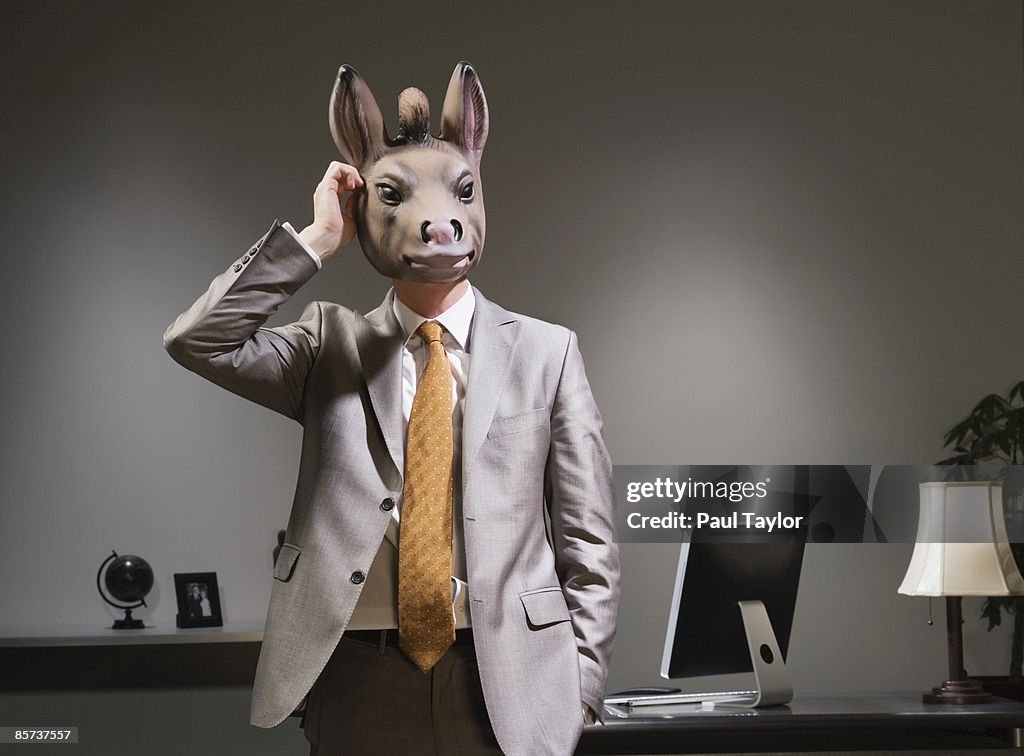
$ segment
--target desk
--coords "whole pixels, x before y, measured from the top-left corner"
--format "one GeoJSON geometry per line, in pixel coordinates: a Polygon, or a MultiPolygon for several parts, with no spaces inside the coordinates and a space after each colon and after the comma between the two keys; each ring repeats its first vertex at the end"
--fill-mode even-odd
{"type": "Polygon", "coordinates": [[[969,706],[942,706],[922,704],[920,694],[890,694],[795,698],[788,706],[746,710],[719,708],[708,711],[697,706],[624,708],[608,707],[604,724],[586,728],[577,754],[651,754],[804,751],[821,752],[842,750],[957,749],[980,750],[1019,747],[1024,736],[1024,703],[999,699],[993,704],[969,706]]]}

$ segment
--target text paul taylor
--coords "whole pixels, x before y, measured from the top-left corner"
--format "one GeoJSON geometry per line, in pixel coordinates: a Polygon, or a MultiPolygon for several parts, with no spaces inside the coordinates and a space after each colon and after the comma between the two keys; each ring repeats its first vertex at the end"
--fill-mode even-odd
{"type": "Polygon", "coordinates": [[[776,530],[793,530],[801,527],[804,517],[787,515],[780,513],[772,515],[760,515],[749,512],[735,512],[723,515],[714,515],[704,512],[700,512],[692,516],[677,512],[673,512],[657,516],[643,515],[637,512],[631,512],[627,518],[627,525],[633,529],[699,529],[703,528],[719,530],[756,530],[770,533],[776,530]]]}

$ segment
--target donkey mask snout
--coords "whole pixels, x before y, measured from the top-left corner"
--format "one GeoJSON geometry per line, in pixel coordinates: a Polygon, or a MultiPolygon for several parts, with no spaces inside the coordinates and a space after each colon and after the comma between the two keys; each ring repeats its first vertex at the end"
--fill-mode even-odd
{"type": "Polygon", "coordinates": [[[483,90],[473,67],[464,62],[455,67],[443,105],[440,135],[432,136],[429,130],[429,108],[426,96],[418,89],[408,88],[399,97],[399,130],[395,139],[388,136],[377,104],[365,82],[350,66],[341,66],[331,100],[330,115],[331,132],[340,151],[362,174],[366,187],[357,194],[355,214],[362,251],[377,271],[388,278],[426,282],[454,281],[464,278],[481,257],[485,233],[485,216],[479,166],[488,128],[488,112],[483,90]]]}
{"type": "Polygon", "coordinates": [[[444,221],[436,223],[432,223],[425,220],[421,226],[421,237],[424,244],[446,245],[461,241],[463,234],[462,229],[462,225],[456,218],[449,221],[444,221]]]}

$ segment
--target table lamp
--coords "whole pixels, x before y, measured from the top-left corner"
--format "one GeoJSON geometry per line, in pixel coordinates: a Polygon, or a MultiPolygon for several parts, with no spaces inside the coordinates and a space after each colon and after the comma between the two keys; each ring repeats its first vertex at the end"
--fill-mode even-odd
{"type": "Polygon", "coordinates": [[[949,679],[923,696],[924,703],[957,704],[988,703],[992,698],[977,682],[968,680],[963,664],[962,611],[961,600],[963,596],[995,596],[1024,594],[1024,580],[1016,564],[1008,542],[1003,512],[1002,487],[994,482],[935,482],[920,484],[920,514],[915,546],[907,573],[899,589],[902,595],[946,596],[946,609],[949,679]]]}

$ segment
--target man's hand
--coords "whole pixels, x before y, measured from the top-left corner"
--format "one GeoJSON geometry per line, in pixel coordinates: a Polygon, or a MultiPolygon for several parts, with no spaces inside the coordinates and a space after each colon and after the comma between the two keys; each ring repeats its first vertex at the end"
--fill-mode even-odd
{"type": "Polygon", "coordinates": [[[353,192],[365,184],[355,167],[334,160],[313,193],[314,222],[300,232],[301,237],[319,256],[322,261],[330,257],[338,249],[351,241],[356,233],[356,224],[353,216],[355,195],[350,193],[343,210],[341,200],[346,191],[353,192]]]}

